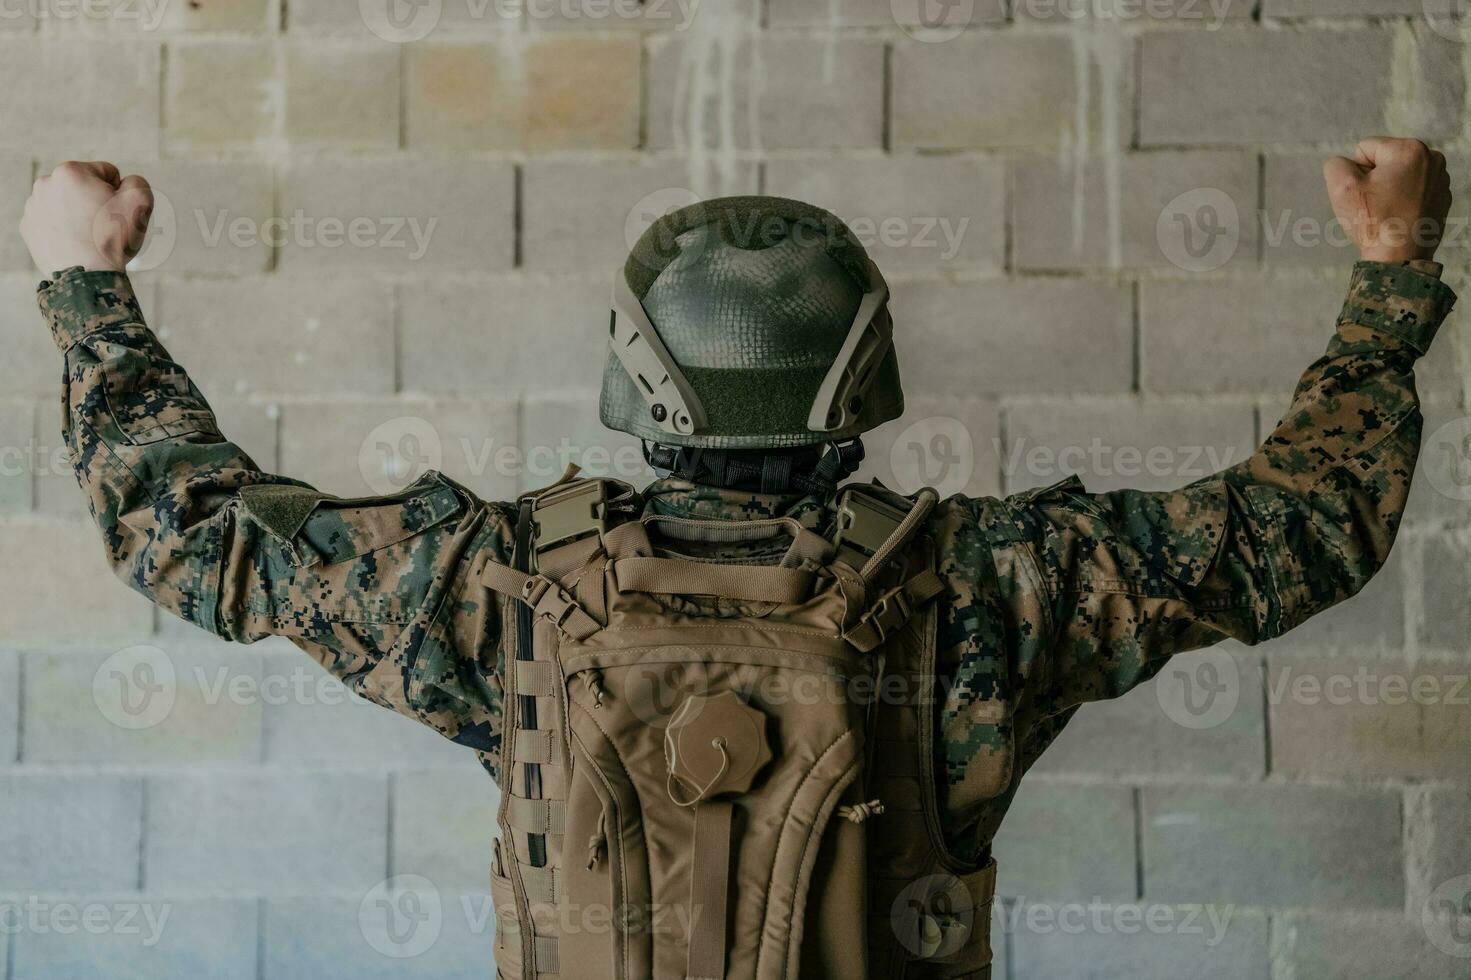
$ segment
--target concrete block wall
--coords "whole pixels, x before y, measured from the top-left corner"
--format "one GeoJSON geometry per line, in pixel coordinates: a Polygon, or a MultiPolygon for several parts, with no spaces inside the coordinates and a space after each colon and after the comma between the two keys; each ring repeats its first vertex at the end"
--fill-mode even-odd
{"type": "MultiPolygon", "coordinates": [[[[109,158],[152,179],[161,201],[135,280],[152,323],[256,461],[347,496],[390,490],[432,465],[494,498],[556,478],[567,460],[641,480],[636,446],[600,430],[595,413],[608,280],[648,221],[699,196],[760,191],[809,198],[850,220],[889,276],[911,411],[870,438],[869,473],[899,486],[981,494],[1016,491],[1081,471],[1091,488],[1176,486],[1240,459],[1275,422],[1299,373],[1325,346],[1354,255],[1337,240],[1317,169],[1323,156],[1385,129],[1422,137],[1451,154],[1460,202],[1443,257],[1458,289],[1471,271],[1471,42],[1453,0],[847,0],[451,0],[408,7],[354,0],[37,0],[0,13],[0,555],[0,977],[489,977],[493,922],[484,888],[495,792],[471,760],[427,730],[355,701],[286,643],[232,649],[159,615],[109,576],[59,444],[59,359],[34,308],[35,271],[12,230],[32,178],[63,158],[109,158]]],[[[1087,707],[1036,769],[999,841],[1003,897],[993,917],[1000,977],[1471,978],[1471,484],[1466,395],[1471,356],[1461,315],[1418,371],[1429,420],[1422,475],[1391,567],[1357,600],[1271,645],[1195,653],[1118,702],[1087,707]]]]}

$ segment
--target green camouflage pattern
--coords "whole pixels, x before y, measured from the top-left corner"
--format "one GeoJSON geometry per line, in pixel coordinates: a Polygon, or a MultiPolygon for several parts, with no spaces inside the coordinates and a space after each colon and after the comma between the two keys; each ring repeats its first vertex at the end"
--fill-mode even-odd
{"type": "MultiPolygon", "coordinates": [[[[1423,425],[1412,370],[1456,300],[1433,262],[1397,266],[1361,263],[1326,353],[1305,371],[1284,418],[1253,455],[1234,467],[1175,491],[1088,493],[1077,479],[1000,500],[953,497],[935,509],[929,524],[946,588],[939,616],[939,762],[950,846],[959,856],[977,856],[990,844],[1020,780],[1082,703],[1120,696],[1154,675],[1171,655],[1233,638],[1252,645],[1277,636],[1358,592],[1384,563],[1397,533],[1419,450],[1423,425]]],[[[147,327],[126,276],[73,269],[40,286],[40,304],[65,358],[66,444],[115,570],[125,582],[167,610],[230,641],[284,635],[362,696],[425,723],[475,752],[494,776],[498,770],[504,662],[501,601],[478,583],[486,560],[509,561],[514,507],[485,501],[434,472],[392,496],[343,501],[261,469],[219,432],[207,402],[147,327]]],[[[687,516],[744,520],[787,514],[824,533],[832,524],[831,502],[815,497],[734,492],[666,478],[644,492],[648,510],[687,516]]]]}

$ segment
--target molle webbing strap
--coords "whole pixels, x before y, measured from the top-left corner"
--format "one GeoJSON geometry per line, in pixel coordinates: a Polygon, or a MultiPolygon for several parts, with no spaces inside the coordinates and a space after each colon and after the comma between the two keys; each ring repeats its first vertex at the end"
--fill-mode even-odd
{"type": "MultiPolygon", "coordinates": [[[[512,561],[519,575],[532,567],[534,556],[532,537],[535,531],[532,500],[522,499],[519,505],[512,561]]],[[[534,632],[531,608],[524,603],[515,607],[514,618],[514,657],[517,663],[534,661],[534,632]]],[[[515,721],[511,735],[513,741],[520,730],[536,730],[538,726],[536,696],[517,693],[513,707],[515,721]]],[[[542,794],[540,766],[534,764],[522,765],[522,791],[526,797],[535,798],[542,794]]],[[[544,838],[533,834],[526,839],[526,851],[530,866],[540,866],[546,864],[547,856],[544,838]]]]}
{"type": "MultiPolygon", "coordinates": [[[[535,958],[536,968],[535,976],[560,974],[560,961],[558,942],[555,937],[534,936],[533,941],[533,954],[535,958]]],[[[501,946],[507,949],[519,950],[521,946],[521,932],[518,922],[502,919],[497,919],[497,928],[501,946]]],[[[519,954],[514,958],[519,960],[519,954]]],[[[529,980],[531,975],[526,975],[529,980]]]]}
{"type": "Polygon", "coordinates": [[[520,661],[515,664],[515,688],[519,695],[536,697],[553,695],[559,678],[554,664],[544,661],[520,661]]]}
{"type": "Polygon", "coordinates": [[[708,543],[750,543],[775,539],[785,534],[793,541],[778,565],[791,568],[825,564],[834,551],[830,542],[806,528],[792,517],[745,521],[698,520],[659,515],[652,515],[639,521],[628,522],[610,531],[604,539],[608,556],[613,559],[654,556],[655,551],[650,534],[651,528],[674,541],[708,543]]]}
{"type": "Polygon", "coordinates": [[[531,834],[563,834],[565,826],[565,805],[563,801],[553,800],[530,799],[514,795],[510,795],[507,801],[507,823],[514,829],[531,834]]]}
{"type": "Polygon", "coordinates": [[[528,902],[532,904],[555,904],[561,900],[563,892],[560,869],[521,867],[522,883],[528,902]]]}
{"type": "Polygon", "coordinates": [[[943,592],[943,583],[935,572],[927,569],[900,585],[886,592],[870,605],[857,622],[844,633],[844,637],[859,650],[866,653],[874,649],[911,619],[915,611],[943,592]]]}
{"type": "Polygon", "coordinates": [[[690,910],[692,914],[692,931],[689,939],[686,980],[724,980],[726,975],[727,913],[733,806],[728,800],[703,801],[696,807],[693,845],[694,859],[691,875],[690,910]]]}
{"type": "Polygon", "coordinates": [[[701,595],[751,602],[798,603],[810,596],[814,577],[810,571],[772,566],[726,565],[648,557],[635,557],[617,560],[611,564],[619,590],[676,595],[701,595]]]}
{"type": "Polygon", "coordinates": [[[895,553],[905,545],[918,530],[937,502],[938,496],[934,490],[927,487],[919,491],[913,506],[890,535],[878,548],[859,571],[865,582],[872,582],[895,553]]]}
{"type": "Polygon", "coordinates": [[[522,730],[515,735],[514,742],[513,761],[521,763],[547,764],[554,762],[553,741],[553,732],[546,730],[522,730]]]}
{"type": "Polygon", "coordinates": [[[552,621],[563,634],[575,640],[585,640],[600,630],[602,626],[588,614],[570,593],[546,575],[525,573],[492,561],[487,563],[481,574],[481,583],[491,589],[516,599],[533,610],[536,615],[552,621]]]}

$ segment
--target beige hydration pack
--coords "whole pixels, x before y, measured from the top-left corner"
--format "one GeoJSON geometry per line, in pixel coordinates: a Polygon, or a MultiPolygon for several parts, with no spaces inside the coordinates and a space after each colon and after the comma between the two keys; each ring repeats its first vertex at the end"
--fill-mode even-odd
{"type": "Polygon", "coordinates": [[[566,479],[523,500],[514,567],[487,562],[480,581],[504,596],[505,710],[501,773],[503,796],[492,872],[498,974],[511,980],[564,976],[576,980],[785,980],[789,978],[988,978],[994,863],[965,866],[950,858],[941,839],[934,767],[934,599],[942,593],[931,542],[920,533],[936,494],[926,489],[913,502],[876,487],[849,487],[836,498],[831,538],[787,518],[720,522],[638,514],[634,491],[617,481],[566,479]]]}

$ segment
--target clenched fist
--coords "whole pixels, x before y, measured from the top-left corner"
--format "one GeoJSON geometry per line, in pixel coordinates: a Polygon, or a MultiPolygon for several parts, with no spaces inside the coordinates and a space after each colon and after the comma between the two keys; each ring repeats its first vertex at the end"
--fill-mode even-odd
{"type": "Polygon", "coordinates": [[[121,271],[142,246],[153,206],[153,194],[147,182],[137,175],[121,178],[114,164],[103,162],[66,162],[36,181],[20,222],[20,231],[37,268],[47,274],[80,265],[88,270],[121,271]]]}
{"type": "Polygon", "coordinates": [[[1326,161],[1324,169],[1329,195],[1335,212],[1351,241],[1359,245],[1363,260],[1396,263],[1433,257],[1440,243],[1452,198],[1445,156],[1415,139],[1374,138],[1360,142],[1352,159],[1337,156],[1326,161]]]}

